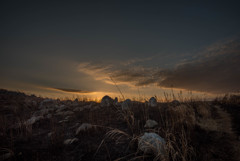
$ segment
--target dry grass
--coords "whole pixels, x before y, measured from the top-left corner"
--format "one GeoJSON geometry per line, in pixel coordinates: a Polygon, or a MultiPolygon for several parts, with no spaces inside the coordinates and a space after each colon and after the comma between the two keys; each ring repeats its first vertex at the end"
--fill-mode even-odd
{"type": "MultiPolygon", "coordinates": [[[[37,107],[43,98],[28,98],[36,101],[37,105],[27,105],[22,101],[26,96],[7,97],[0,95],[2,100],[1,104],[0,123],[0,153],[7,156],[11,154],[12,160],[57,160],[61,161],[70,160],[114,160],[121,161],[125,160],[148,161],[152,160],[177,161],[194,161],[217,160],[224,160],[235,161],[240,160],[240,144],[238,138],[240,134],[239,123],[240,106],[238,97],[227,96],[221,99],[219,98],[212,102],[189,99],[183,98],[181,94],[177,96],[170,94],[166,94],[164,100],[170,101],[166,103],[158,103],[158,107],[149,107],[147,103],[137,102],[133,102],[132,107],[127,110],[123,110],[119,107],[113,106],[104,108],[88,109],[74,113],[69,121],[60,124],[59,121],[64,118],[61,116],[57,116],[50,119],[45,118],[32,125],[25,124],[26,120],[37,110],[37,107]],[[165,139],[166,143],[164,147],[165,154],[161,152],[149,153],[143,153],[138,146],[138,139],[146,132],[153,132],[165,139]],[[94,129],[84,131],[75,136],[77,122],[80,125],[85,122],[94,125],[94,129]],[[159,124],[154,128],[144,128],[144,125],[148,119],[156,120],[159,124]],[[67,146],[62,143],[67,139],[76,137],[80,140],[72,145],[67,146]],[[169,102],[173,99],[178,99],[183,101],[178,105],[174,105],[169,102]],[[48,138],[49,132],[53,134],[48,138]],[[14,104],[16,108],[10,108],[14,104]]],[[[86,99],[78,102],[80,106],[85,106],[91,104],[94,106],[100,106],[95,102],[88,102],[86,99]]],[[[71,104],[71,101],[64,100],[60,100],[59,103],[71,104]]]]}

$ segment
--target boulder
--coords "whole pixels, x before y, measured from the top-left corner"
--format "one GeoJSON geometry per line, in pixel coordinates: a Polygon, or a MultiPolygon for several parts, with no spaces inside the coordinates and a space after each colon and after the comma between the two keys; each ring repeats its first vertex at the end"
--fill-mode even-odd
{"type": "Polygon", "coordinates": [[[159,124],[154,120],[149,120],[151,119],[147,120],[145,125],[143,126],[146,128],[153,128],[159,124]]]}
{"type": "Polygon", "coordinates": [[[129,99],[125,99],[127,100],[123,101],[121,105],[122,109],[123,110],[127,110],[132,107],[132,101],[129,99]]]}
{"type": "Polygon", "coordinates": [[[155,97],[152,97],[149,99],[148,106],[153,107],[157,107],[157,101],[155,97]]]}
{"type": "Polygon", "coordinates": [[[56,115],[62,116],[60,115],[64,116],[69,115],[73,115],[75,113],[71,111],[64,111],[56,113],[56,115]]]}
{"type": "Polygon", "coordinates": [[[138,140],[138,146],[139,150],[143,151],[146,154],[150,154],[152,153],[156,155],[164,155],[165,153],[164,147],[166,143],[165,139],[159,136],[158,134],[154,133],[149,133],[145,132],[143,136],[141,136],[138,140]]]}
{"type": "Polygon", "coordinates": [[[180,104],[181,103],[177,100],[173,100],[171,103],[172,106],[179,106],[180,104]]]}
{"type": "Polygon", "coordinates": [[[39,106],[39,109],[45,108],[49,108],[53,106],[54,106],[55,103],[54,102],[52,99],[45,99],[42,101],[41,102],[39,106]]]}
{"type": "Polygon", "coordinates": [[[57,109],[56,113],[57,111],[57,113],[65,110],[69,108],[68,107],[64,105],[60,105],[57,109]]]}
{"type": "Polygon", "coordinates": [[[95,127],[91,124],[87,123],[83,123],[76,131],[76,135],[78,135],[80,132],[88,130],[93,128],[95,127]]]}
{"type": "Polygon", "coordinates": [[[110,97],[106,95],[107,96],[105,96],[102,98],[100,106],[103,107],[109,107],[113,105],[114,100],[110,97]]]}
{"type": "Polygon", "coordinates": [[[44,116],[34,116],[32,117],[25,122],[26,125],[32,125],[38,121],[44,118],[42,117],[44,116]]]}
{"type": "Polygon", "coordinates": [[[84,108],[82,107],[76,107],[72,110],[75,112],[80,112],[84,110],[84,108]]]}
{"type": "Polygon", "coordinates": [[[80,140],[78,138],[74,138],[72,139],[66,139],[64,142],[65,145],[69,145],[73,143],[78,142],[80,140]]]}

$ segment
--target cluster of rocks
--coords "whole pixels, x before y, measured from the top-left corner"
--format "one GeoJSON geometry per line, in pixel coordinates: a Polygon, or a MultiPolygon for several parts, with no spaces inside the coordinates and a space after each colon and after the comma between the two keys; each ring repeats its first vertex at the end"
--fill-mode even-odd
{"type": "MultiPolygon", "coordinates": [[[[105,95],[107,96],[104,96],[101,100],[100,106],[103,107],[107,107],[114,106],[121,107],[122,110],[126,110],[132,107],[133,103],[131,100],[132,99],[127,99],[122,102],[118,102],[117,96],[115,99],[113,99],[109,96],[105,95]]],[[[147,102],[149,107],[157,107],[158,104],[157,101],[156,97],[151,97],[149,100],[149,102],[147,102]]]]}
{"type": "MultiPolygon", "coordinates": [[[[69,122],[72,116],[76,112],[81,112],[87,109],[91,110],[95,110],[101,108],[114,106],[120,109],[124,110],[128,110],[132,108],[134,102],[129,99],[127,99],[121,102],[118,101],[117,97],[114,99],[108,96],[104,96],[101,101],[99,106],[93,103],[83,105],[79,103],[77,99],[74,101],[64,101],[49,99],[44,99],[40,102],[30,102],[28,103],[37,106],[37,111],[33,112],[30,118],[23,123],[26,125],[32,125],[41,120],[46,118],[50,119],[53,117],[64,118],[57,122],[60,123],[69,122]]],[[[161,137],[157,134],[152,132],[152,133],[145,132],[138,140],[138,148],[145,153],[153,153],[158,155],[159,153],[164,154],[164,147],[166,143],[165,139],[161,137]]],[[[96,129],[97,126],[89,123],[82,123],[81,125],[78,123],[73,127],[74,131],[72,137],[64,140],[63,143],[65,145],[70,145],[79,142],[78,135],[92,129],[96,129]]],[[[149,118],[145,123],[144,128],[149,129],[154,128],[158,126],[158,122],[149,118]]],[[[157,107],[158,103],[156,97],[151,97],[147,103],[148,107],[157,107]]],[[[172,105],[176,106],[180,104],[177,100],[172,101],[172,105]]],[[[49,132],[47,137],[52,137],[55,132],[49,132]]]]}

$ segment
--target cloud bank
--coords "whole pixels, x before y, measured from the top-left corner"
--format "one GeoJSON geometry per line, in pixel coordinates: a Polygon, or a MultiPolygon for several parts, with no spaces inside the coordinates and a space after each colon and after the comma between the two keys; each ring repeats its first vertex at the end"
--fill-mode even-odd
{"type": "Polygon", "coordinates": [[[172,69],[165,69],[153,67],[134,66],[133,64],[122,66],[121,63],[117,64],[118,63],[107,65],[103,63],[99,64],[91,62],[92,63],[81,63],[79,66],[79,71],[92,75],[95,79],[104,81],[109,84],[109,77],[113,78],[117,83],[121,84],[121,83],[130,85],[139,86],[145,86],[154,84],[159,87],[172,88],[176,88],[196,91],[214,93],[219,93],[240,92],[240,38],[237,39],[233,39],[226,42],[217,43],[207,48],[199,53],[197,57],[193,59],[177,65],[172,69]]]}
{"type": "Polygon", "coordinates": [[[86,93],[93,93],[90,91],[85,91],[77,89],[73,89],[61,88],[53,88],[51,89],[58,90],[64,92],[77,93],[83,94],[86,93]]]}

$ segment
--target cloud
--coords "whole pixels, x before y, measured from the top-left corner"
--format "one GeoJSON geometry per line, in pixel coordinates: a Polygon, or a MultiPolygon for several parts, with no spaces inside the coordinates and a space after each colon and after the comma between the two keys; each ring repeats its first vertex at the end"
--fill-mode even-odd
{"type": "Polygon", "coordinates": [[[63,88],[51,88],[51,89],[60,91],[64,92],[77,93],[83,94],[86,93],[93,93],[90,91],[85,91],[77,89],[73,89],[63,88]]]}
{"type": "Polygon", "coordinates": [[[231,40],[224,43],[219,43],[209,47],[205,50],[204,50],[202,55],[195,60],[190,62],[187,62],[183,64],[178,66],[175,70],[169,70],[165,71],[164,75],[165,79],[158,82],[158,86],[169,87],[181,88],[191,90],[201,91],[215,93],[219,93],[238,92],[240,89],[240,47],[240,43],[239,39],[234,39],[236,40],[231,40]]]}
{"type": "Polygon", "coordinates": [[[140,86],[155,85],[160,87],[175,88],[197,91],[213,93],[219,93],[238,92],[240,88],[240,39],[234,39],[224,42],[217,43],[208,47],[204,50],[199,53],[197,57],[194,58],[176,65],[176,67],[172,69],[166,69],[151,67],[135,66],[131,63],[123,65],[117,63],[105,65],[104,63],[100,64],[88,63],[84,65],[82,63],[80,66],[80,71],[84,72],[91,75],[96,79],[104,81],[108,83],[108,78],[111,77],[119,84],[127,84],[136,86],[140,86]]]}

